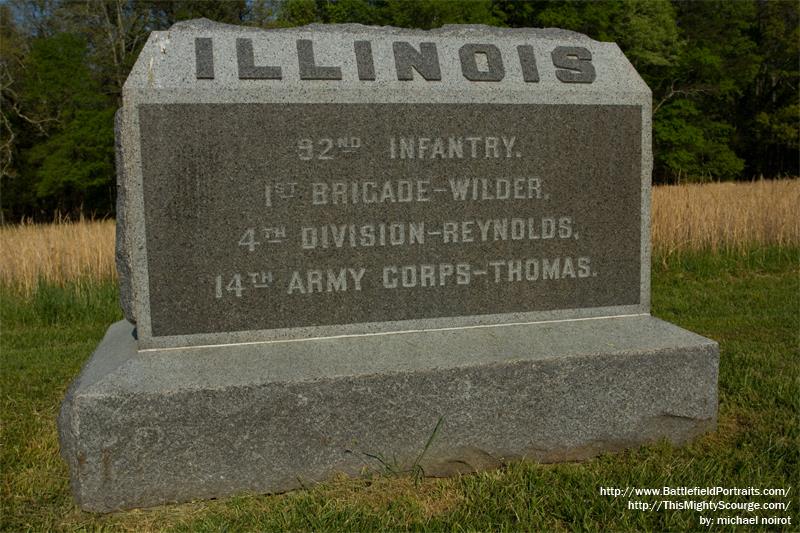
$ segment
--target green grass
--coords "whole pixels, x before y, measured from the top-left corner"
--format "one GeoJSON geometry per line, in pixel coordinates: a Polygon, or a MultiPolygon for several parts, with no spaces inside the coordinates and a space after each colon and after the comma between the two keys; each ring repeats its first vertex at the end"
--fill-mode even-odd
{"type": "MultiPolygon", "coordinates": [[[[648,512],[627,509],[626,500],[600,495],[600,487],[720,486],[725,487],[793,487],[789,512],[760,511],[759,516],[792,516],[792,526],[770,526],[764,529],[796,531],[800,466],[800,251],[769,249],[738,255],[693,254],[653,262],[653,314],[721,342],[719,430],[679,449],[665,442],[576,464],[544,465],[517,462],[497,471],[444,480],[418,479],[411,475],[374,475],[359,479],[340,478],[308,489],[275,496],[245,495],[228,499],[101,515],[86,514],[75,507],[68,490],[68,471],[58,455],[55,418],[66,389],[111,322],[120,318],[114,285],[80,283],[64,288],[42,286],[30,301],[24,301],[7,288],[0,289],[2,434],[0,443],[2,482],[2,528],[9,531],[82,530],[266,531],[303,530],[451,530],[455,531],[518,530],[699,530],[698,514],[692,510],[648,512]]],[[[703,516],[750,515],[746,512],[705,512],[703,516]]],[[[727,498],[731,501],[780,501],[776,498],[727,498]]],[[[676,500],[720,498],[672,497],[676,500]]]]}

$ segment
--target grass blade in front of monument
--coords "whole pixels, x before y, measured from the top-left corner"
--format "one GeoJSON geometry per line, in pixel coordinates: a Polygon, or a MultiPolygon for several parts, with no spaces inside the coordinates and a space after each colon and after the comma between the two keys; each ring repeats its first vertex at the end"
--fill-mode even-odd
{"type": "Polygon", "coordinates": [[[25,300],[16,292],[2,289],[2,369],[0,380],[2,395],[2,495],[2,529],[10,531],[98,529],[139,531],[156,530],[205,531],[296,530],[354,531],[416,529],[441,530],[700,530],[699,516],[792,516],[792,526],[766,526],[770,531],[796,528],[795,510],[757,512],[629,509],[629,502],[653,504],[660,500],[788,502],[800,487],[800,351],[797,340],[800,329],[800,250],[771,248],[740,254],[685,254],[653,262],[653,314],[721,342],[719,430],[681,449],[662,443],[577,464],[542,465],[515,463],[501,470],[458,478],[415,482],[414,475],[374,475],[364,479],[338,479],[306,490],[273,496],[245,495],[240,497],[95,516],[77,510],[69,494],[67,469],[58,456],[55,418],[66,387],[112,321],[120,318],[113,283],[84,282],[58,287],[40,285],[32,298],[25,300]],[[662,487],[726,487],[793,488],[789,498],[717,496],[617,497],[601,494],[601,488],[657,488],[662,487]]]}

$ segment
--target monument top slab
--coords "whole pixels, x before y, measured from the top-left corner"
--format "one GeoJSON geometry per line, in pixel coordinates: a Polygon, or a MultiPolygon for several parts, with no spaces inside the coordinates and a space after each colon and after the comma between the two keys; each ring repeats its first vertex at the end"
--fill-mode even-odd
{"type": "Polygon", "coordinates": [[[118,260],[125,317],[136,323],[140,348],[161,348],[483,326],[649,313],[650,91],[616,45],[562,30],[450,26],[430,31],[343,25],[261,30],[195,20],[151,35],[127,80],[118,125],[119,168],[118,260]]]}
{"type": "Polygon", "coordinates": [[[377,102],[462,102],[472,100],[499,102],[542,100],[549,91],[557,91],[565,103],[594,95],[594,103],[649,102],[650,91],[615,43],[599,42],[575,32],[557,29],[505,29],[476,25],[453,25],[430,31],[356,25],[311,25],[297,28],[266,30],[215,23],[201,18],[176,24],[168,31],[153,32],[125,84],[126,97],[152,94],[179,99],[188,96],[180,90],[216,101],[377,102]]]}

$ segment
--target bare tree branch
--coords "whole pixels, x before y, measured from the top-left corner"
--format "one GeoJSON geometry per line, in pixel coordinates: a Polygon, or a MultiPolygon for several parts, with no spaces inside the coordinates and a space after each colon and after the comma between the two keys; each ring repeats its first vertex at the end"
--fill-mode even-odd
{"type": "Polygon", "coordinates": [[[678,89],[675,88],[676,80],[673,80],[670,85],[670,88],[666,95],[657,103],[652,112],[654,114],[669,100],[676,96],[682,95],[685,96],[693,96],[691,95],[710,93],[709,89],[702,87],[678,89]]]}

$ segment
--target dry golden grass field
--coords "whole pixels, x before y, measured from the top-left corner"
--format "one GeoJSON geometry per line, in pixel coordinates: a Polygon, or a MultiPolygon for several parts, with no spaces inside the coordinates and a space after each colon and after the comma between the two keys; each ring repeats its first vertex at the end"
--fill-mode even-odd
{"type": "Polygon", "coordinates": [[[652,239],[654,256],[664,257],[684,251],[744,251],[755,246],[798,246],[800,240],[800,178],[788,180],[772,181],[768,180],[740,183],[717,183],[654,187],[652,202],[652,239]]]}
{"type": "Polygon", "coordinates": [[[0,227],[0,284],[20,290],[25,294],[30,294],[40,280],[60,286],[66,282],[84,279],[103,280],[116,277],[114,249],[115,245],[115,222],[111,220],[94,221],[82,220],[73,222],[60,220],[51,224],[25,224],[0,227]]]}
{"type": "MultiPolygon", "coordinates": [[[[800,246],[800,217],[797,212],[800,201],[800,179],[774,181],[758,181],[746,183],[718,183],[655,187],[653,192],[652,215],[653,256],[660,258],[687,251],[744,251],[755,246],[800,246]]],[[[61,221],[51,224],[25,224],[0,227],[0,283],[29,294],[40,280],[56,284],[83,279],[113,279],[116,275],[114,264],[114,220],[93,221],[81,220],[76,222],[61,221]]]]}

